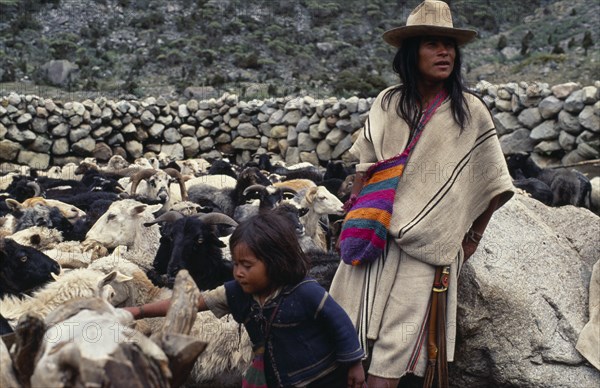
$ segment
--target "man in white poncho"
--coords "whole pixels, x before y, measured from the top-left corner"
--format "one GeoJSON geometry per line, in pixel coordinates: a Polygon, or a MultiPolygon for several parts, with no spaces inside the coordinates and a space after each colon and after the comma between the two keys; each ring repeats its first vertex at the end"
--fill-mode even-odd
{"type": "Polygon", "coordinates": [[[362,346],[371,358],[367,383],[369,387],[396,387],[401,377],[410,374],[424,376],[427,364],[427,326],[432,287],[437,266],[450,266],[446,316],[446,348],[448,361],[453,361],[456,329],[456,301],[458,276],[462,263],[472,255],[494,211],[513,196],[513,188],[490,113],[481,100],[465,90],[460,74],[461,60],[459,46],[474,39],[476,31],[453,28],[449,6],[441,1],[426,0],[413,10],[405,26],[387,31],[383,37],[386,42],[398,48],[393,67],[400,77],[402,84],[383,90],[373,104],[367,121],[351,151],[358,159],[356,183],[352,194],[359,194],[363,173],[375,162],[389,158],[403,151],[427,107],[441,93],[447,96],[428,120],[411,154],[396,190],[386,249],[381,258],[368,265],[352,266],[340,264],[329,293],[349,314],[360,336],[362,346]]]}

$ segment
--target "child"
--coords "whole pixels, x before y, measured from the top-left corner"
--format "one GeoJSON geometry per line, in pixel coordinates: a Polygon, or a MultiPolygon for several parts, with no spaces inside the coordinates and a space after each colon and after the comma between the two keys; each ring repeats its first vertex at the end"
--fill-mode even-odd
{"type": "MultiPolygon", "coordinates": [[[[218,318],[230,312],[236,321],[244,324],[255,349],[264,344],[265,377],[269,387],[290,386],[329,387],[362,387],[365,379],[361,361],[363,355],[354,326],[345,312],[314,279],[306,277],[309,264],[308,259],[300,248],[294,229],[287,219],[272,212],[265,212],[252,217],[240,223],[230,238],[230,247],[234,264],[233,274],[235,279],[213,290],[203,292],[198,302],[198,311],[210,309],[218,318]],[[265,341],[265,331],[268,335],[265,341]]],[[[140,307],[126,308],[137,318],[166,315],[170,301],[165,300],[140,307]]]]}

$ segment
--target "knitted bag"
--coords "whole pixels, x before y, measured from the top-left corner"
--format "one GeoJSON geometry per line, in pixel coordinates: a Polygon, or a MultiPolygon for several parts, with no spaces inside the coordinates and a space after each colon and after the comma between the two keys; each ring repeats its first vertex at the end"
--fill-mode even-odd
{"type": "Polygon", "coordinates": [[[283,298],[281,298],[278,302],[273,311],[268,322],[266,324],[264,338],[263,342],[257,345],[254,349],[254,357],[249,367],[242,378],[242,388],[268,388],[265,373],[265,365],[264,360],[265,352],[265,348],[269,335],[272,324],[283,298]]]}
{"type": "Polygon", "coordinates": [[[396,189],[411,152],[420,136],[425,125],[447,96],[446,90],[442,90],[425,110],[409,144],[403,152],[390,158],[377,162],[368,169],[364,175],[362,189],[356,198],[348,204],[350,208],[345,218],[340,237],[340,254],[343,261],[347,264],[355,266],[372,262],[379,258],[385,249],[388,231],[390,225],[396,189]]]}
{"type": "Polygon", "coordinates": [[[267,388],[267,384],[265,375],[264,360],[264,346],[260,346],[259,348],[254,351],[254,356],[250,366],[243,376],[242,383],[242,388],[267,388]]]}

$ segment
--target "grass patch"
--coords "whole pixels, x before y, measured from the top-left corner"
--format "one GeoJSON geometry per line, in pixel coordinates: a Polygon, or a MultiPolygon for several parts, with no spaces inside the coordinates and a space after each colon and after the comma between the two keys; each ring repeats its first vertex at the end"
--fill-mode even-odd
{"type": "Polygon", "coordinates": [[[557,62],[563,62],[566,58],[566,54],[538,53],[534,53],[517,64],[513,67],[513,71],[518,72],[522,71],[526,67],[532,65],[536,65],[545,64],[552,61],[557,62]]]}

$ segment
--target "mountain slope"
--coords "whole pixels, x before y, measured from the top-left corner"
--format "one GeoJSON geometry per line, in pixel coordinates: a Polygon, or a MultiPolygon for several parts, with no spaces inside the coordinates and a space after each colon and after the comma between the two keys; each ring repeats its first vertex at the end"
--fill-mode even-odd
{"type": "MultiPolygon", "coordinates": [[[[244,95],[260,97],[296,93],[307,93],[317,96],[356,94],[369,97],[396,80],[391,68],[394,50],[382,42],[381,35],[385,30],[400,25],[419,1],[298,0],[280,1],[248,0],[181,0],[175,1],[139,0],[0,0],[0,82],[27,80],[39,85],[46,82],[41,66],[53,59],[65,59],[79,65],[79,72],[72,82],[62,87],[71,91],[100,90],[106,93],[132,93],[138,95],[181,94],[186,87],[203,85],[244,95]]],[[[483,78],[495,83],[513,80],[560,82],[570,80],[589,83],[598,77],[598,40],[600,6],[597,1],[507,0],[500,2],[485,0],[452,0],[450,5],[455,11],[455,25],[479,29],[481,38],[465,48],[466,77],[472,83],[483,78]],[[585,57],[581,48],[585,32],[590,31],[593,44],[585,57]],[[533,34],[527,54],[520,55],[521,43],[528,30],[533,34]],[[501,53],[497,47],[502,34],[506,37],[507,48],[501,53]],[[564,49],[565,55],[550,54],[557,44],[564,49]]]]}

